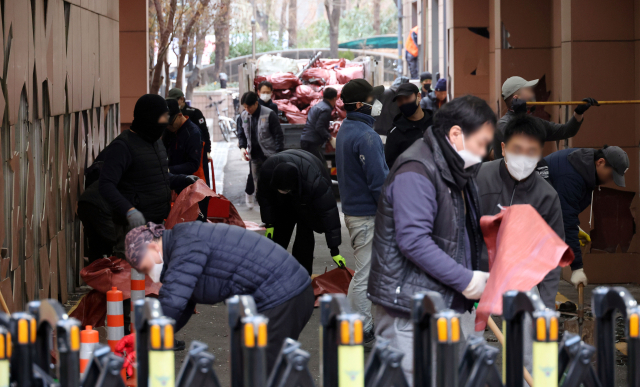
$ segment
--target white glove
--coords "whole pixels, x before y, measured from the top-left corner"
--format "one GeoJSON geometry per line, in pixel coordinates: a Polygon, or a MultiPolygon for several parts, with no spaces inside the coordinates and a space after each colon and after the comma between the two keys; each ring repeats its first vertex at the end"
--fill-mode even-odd
{"type": "Polygon", "coordinates": [[[588,281],[583,269],[581,269],[583,268],[572,271],[571,279],[571,283],[575,286],[576,290],[581,282],[585,286],[587,286],[588,282],[588,281]]]}
{"type": "Polygon", "coordinates": [[[336,137],[331,136],[329,140],[331,145],[335,150],[336,148],[336,137]]]}
{"type": "Polygon", "coordinates": [[[467,299],[472,300],[479,300],[484,290],[489,277],[489,273],[481,271],[473,271],[473,275],[471,280],[467,287],[462,293],[467,299]]]}

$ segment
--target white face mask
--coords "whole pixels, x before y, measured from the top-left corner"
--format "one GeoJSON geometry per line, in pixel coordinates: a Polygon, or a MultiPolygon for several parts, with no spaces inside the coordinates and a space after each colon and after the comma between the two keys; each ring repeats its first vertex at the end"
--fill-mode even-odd
{"type": "Polygon", "coordinates": [[[371,114],[372,117],[375,117],[380,116],[382,108],[382,104],[379,100],[375,99],[372,105],[365,103],[363,103],[372,107],[371,114]]]}
{"type": "Polygon", "coordinates": [[[446,138],[464,161],[464,169],[466,169],[482,162],[482,158],[474,154],[466,149],[466,147],[463,133],[461,133],[462,137],[463,145],[463,150],[457,150],[456,146],[450,141],[448,137],[446,138]]]}
{"type": "Polygon", "coordinates": [[[519,181],[524,180],[532,174],[536,167],[539,160],[537,157],[532,157],[524,155],[516,155],[509,152],[506,152],[505,161],[506,162],[509,174],[515,179],[519,181]]]}
{"type": "MultiPolygon", "coordinates": [[[[159,283],[164,263],[156,263],[148,274],[151,280],[155,283],[159,283]]],[[[159,253],[161,260],[163,260],[163,258],[162,253],[159,253]]]]}
{"type": "Polygon", "coordinates": [[[260,93],[260,97],[264,102],[268,102],[271,98],[272,94],[270,93],[262,93],[261,95],[260,93]]]}

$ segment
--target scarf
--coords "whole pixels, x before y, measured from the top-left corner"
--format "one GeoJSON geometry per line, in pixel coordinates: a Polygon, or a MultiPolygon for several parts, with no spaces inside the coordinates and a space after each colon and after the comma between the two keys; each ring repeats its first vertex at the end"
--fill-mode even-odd
{"type": "Polygon", "coordinates": [[[433,130],[434,136],[438,144],[441,149],[442,153],[452,175],[457,187],[463,191],[469,179],[474,177],[478,169],[478,168],[471,167],[465,170],[464,167],[464,162],[457,152],[447,139],[444,130],[440,128],[434,128],[433,130]]]}

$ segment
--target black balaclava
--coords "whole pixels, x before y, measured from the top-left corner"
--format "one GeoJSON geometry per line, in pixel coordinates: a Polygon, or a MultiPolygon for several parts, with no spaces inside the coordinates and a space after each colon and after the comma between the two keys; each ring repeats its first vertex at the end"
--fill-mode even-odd
{"type": "Polygon", "coordinates": [[[290,163],[282,163],[277,165],[273,172],[271,183],[271,187],[274,189],[286,191],[298,191],[298,171],[297,167],[290,163]]]}
{"type": "Polygon", "coordinates": [[[154,143],[160,138],[167,127],[168,123],[161,124],[157,122],[161,116],[169,111],[165,99],[159,95],[153,94],[145,94],[137,100],[134,110],[134,118],[130,128],[147,142],[154,143]]]}

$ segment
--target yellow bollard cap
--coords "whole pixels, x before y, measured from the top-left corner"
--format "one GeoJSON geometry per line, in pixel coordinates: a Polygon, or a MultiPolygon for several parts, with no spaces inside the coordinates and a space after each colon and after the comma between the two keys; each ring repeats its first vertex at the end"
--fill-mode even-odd
{"type": "Polygon", "coordinates": [[[451,320],[451,338],[452,342],[459,342],[460,338],[460,323],[458,318],[454,316],[451,320]]]}
{"type": "Polygon", "coordinates": [[[536,335],[537,341],[546,341],[546,321],[544,317],[538,317],[536,321],[536,335]]]}
{"type": "Polygon", "coordinates": [[[363,323],[360,319],[356,319],[353,324],[354,334],[354,343],[357,344],[362,344],[363,342],[363,323]]]}
{"type": "Polygon", "coordinates": [[[448,338],[448,328],[447,319],[443,317],[439,317],[437,321],[437,331],[438,341],[441,342],[446,342],[448,338]]]}
{"type": "Polygon", "coordinates": [[[150,336],[151,348],[156,350],[161,348],[161,337],[160,326],[158,325],[152,325],[150,329],[150,336]]]}
{"type": "Polygon", "coordinates": [[[549,335],[549,340],[552,341],[558,341],[559,331],[559,327],[558,318],[556,317],[552,317],[550,322],[549,335]]]}
{"type": "Polygon", "coordinates": [[[173,349],[174,345],[174,330],[173,325],[169,324],[164,327],[164,348],[167,349],[173,349]]]}
{"type": "Polygon", "coordinates": [[[254,328],[252,323],[245,323],[244,329],[245,337],[245,345],[246,347],[251,348],[255,347],[255,339],[254,328]]]}
{"type": "Polygon", "coordinates": [[[5,347],[5,336],[1,334],[0,335],[0,359],[4,359],[6,358],[5,347]]]}
{"type": "Polygon", "coordinates": [[[70,332],[70,342],[71,350],[74,351],[78,351],[80,348],[80,339],[79,328],[76,326],[72,326],[70,332]]]}
{"type": "Polygon", "coordinates": [[[29,325],[28,321],[24,319],[20,319],[18,322],[18,343],[23,344],[28,344],[29,342],[29,325]]]}
{"type": "Polygon", "coordinates": [[[268,339],[267,328],[267,324],[263,322],[261,322],[258,327],[258,346],[261,347],[266,347],[267,345],[268,339]]]}
{"type": "Polygon", "coordinates": [[[629,318],[629,336],[633,338],[637,338],[639,335],[639,318],[638,314],[633,313],[629,318]]]}
{"type": "Polygon", "coordinates": [[[7,333],[6,336],[6,358],[11,358],[12,352],[12,337],[10,333],[7,333]]]}
{"type": "Polygon", "coordinates": [[[341,322],[340,330],[341,344],[350,344],[350,328],[349,323],[346,319],[341,322]]]}
{"type": "Polygon", "coordinates": [[[35,319],[31,319],[30,322],[30,339],[31,343],[35,343],[36,340],[37,330],[36,320],[35,319]]]}

